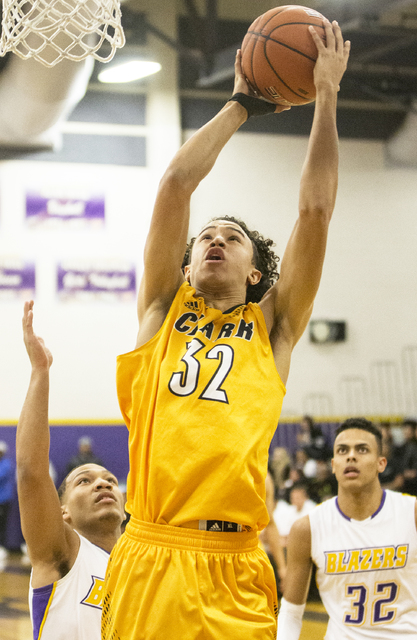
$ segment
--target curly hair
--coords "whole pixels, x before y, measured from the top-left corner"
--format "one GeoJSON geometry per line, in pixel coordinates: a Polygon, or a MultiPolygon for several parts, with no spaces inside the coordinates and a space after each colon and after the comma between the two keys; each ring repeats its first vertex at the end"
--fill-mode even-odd
{"type": "MultiPolygon", "coordinates": [[[[236,217],[225,215],[211,218],[209,222],[219,220],[225,220],[239,225],[251,241],[253,249],[253,264],[262,274],[260,281],[256,285],[247,285],[246,303],[253,302],[259,302],[268,289],[278,280],[279,276],[277,266],[280,259],[271,248],[275,243],[270,239],[265,239],[258,231],[250,231],[244,222],[236,217]]],[[[192,250],[196,238],[194,236],[187,246],[182,265],[182,269],[190,263],[192,250]]]]}

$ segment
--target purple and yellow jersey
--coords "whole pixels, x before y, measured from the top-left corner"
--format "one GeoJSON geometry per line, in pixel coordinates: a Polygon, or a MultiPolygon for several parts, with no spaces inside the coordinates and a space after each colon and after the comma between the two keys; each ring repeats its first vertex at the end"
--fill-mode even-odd
{"type": "Polygon", "coordinates": [[[135,351],[119,356],[117,371],[117,387],[120,406],[129,431],[130,470],[127,486],[127,510],[139,521],[177,526],[200,520],[224,520],[246,525],[255,530],[263,529],[268,521],[265,499],[265,480],[269,445],[279,420],[285,388],[277,372],[262,311],[257,304],[240,305],[225,313],[206,306],[203,298],[194,296],[195,290],[185,282],[177,293],[162,327],[154,337],[135,351]]]}
{"type": "Polygon", "coordinates": [[[80,535],[80,547],[75,563],[71,569],[63,578],[49,585],[39,588],[29,588],[29,604],[32,623],[34,640],[101,640],[101,618],[104,581],[109,557],[108,553],[90,542],[80,535]]]}
{"type": "Polygon", "coordinates": [[[383,495],[380,507],[372,516],[362,521],[350,519],[339,508],[337,498],[333,498],[316,507],[309,515],[311,531],[311,550],[312,558],[317,567],[316,579],[322,600],[330,618],[325,640],[359,640],[363,638],[377,638],[381,640],[417,637],[417,535],[415,519],[415,506],[416,498],[386,490],[383,495]]]}

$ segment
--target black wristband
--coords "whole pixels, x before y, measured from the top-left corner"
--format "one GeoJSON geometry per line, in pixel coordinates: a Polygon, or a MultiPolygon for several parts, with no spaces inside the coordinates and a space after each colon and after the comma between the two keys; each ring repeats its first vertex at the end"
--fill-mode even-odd
{"type": "Polygon", "coordinates": [[[248,118],[252,116],[259,116],[274,113],[277,105],[255,97],[249,96],[243,93],[236,93],[227,101],[235,101],[245,108],[248,114],[248,118]]]}

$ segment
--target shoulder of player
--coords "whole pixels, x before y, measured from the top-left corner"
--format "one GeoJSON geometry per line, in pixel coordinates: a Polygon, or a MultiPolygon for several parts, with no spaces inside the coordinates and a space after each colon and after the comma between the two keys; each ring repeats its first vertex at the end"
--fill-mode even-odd
{"type": "Polygon", "coordinates": [[[143,345],[157,333],[163,324],[168,314],[177,293],[184,281],[179,281],[177,287],[168,294],[155,296],[151,301],[145,301],[139,293],[138,302],[138,312],[139,328],[136,347],[143,345]]]}
{"type": "Polygon", "coordinates": [[[171,282],[164,281],[162,277],[157,287],[153,285],[150,278],[144,273],[140,284],[137,303],[137,308],[139,323],[143,322],[150,318],[157,316],[166,316],[175,297],[179,289],[185,280],[181,270],[174,279],[171,273],[171,282]]]}
{"type": "Polygon", "coordinates": [[[295,521],[291,528],[289,535],[293,543],[300,543],[302,547],[311,545],[311,529],[310,520],[308,515],[302,517],[295,521]]]}
{"type": "Polygon", "coordinates": [[[305,563],[310,562],[311,556],[311,530],[309,516],[304,516],[296,520],[292,526],[288,537],[287,546],[288,557],[291,557],[294,562],[301,563],[305,563]]]}

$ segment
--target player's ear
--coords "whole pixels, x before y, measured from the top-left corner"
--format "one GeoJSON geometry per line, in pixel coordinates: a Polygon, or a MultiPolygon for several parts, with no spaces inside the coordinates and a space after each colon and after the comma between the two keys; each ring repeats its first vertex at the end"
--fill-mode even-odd
{"type": "Polygon", "coordinates": [[[71,518],[66,505],[64,504],[62,505],[61,506],[61,510],[63,518],[64,521],[68,523],[69,523],[71,522],[71,518]]]}
{"type": "Polygon", "coordinates": [[[184,268],[184,276],[187,281],[190,282],[190,273],[191,269],[190,265],[186,265],[184,268]]]}
{"type": "Polygon", "coordinates": [[[251,286],[258,284],[262,277],[262,273],[257,269],[253,267],[247,278],[247,285],[253,285],[251,286]]]}
{"type": "Polygon", "coordinates": [[[335,473],[334,464],[334,460],[332,457],[331,462],[331,469],[333,474],[335,473]]]}
{"type": "Polygon", "coordinates": [[[380,456],[378,459],[378,473],[382,473],[385,469],[387,464],[387,459],[384,457],[380,456]]]}

